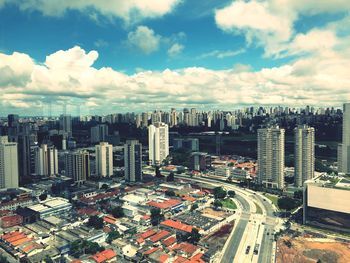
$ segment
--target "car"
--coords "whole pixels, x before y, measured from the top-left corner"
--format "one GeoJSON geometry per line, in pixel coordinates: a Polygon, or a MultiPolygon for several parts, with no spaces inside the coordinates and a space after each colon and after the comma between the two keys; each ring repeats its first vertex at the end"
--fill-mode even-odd
{"type": "Polygon", "coordinates": [[[247,246],[245,253],[248,254],[249,254],[250,248],[250,246],[247,246]]]}

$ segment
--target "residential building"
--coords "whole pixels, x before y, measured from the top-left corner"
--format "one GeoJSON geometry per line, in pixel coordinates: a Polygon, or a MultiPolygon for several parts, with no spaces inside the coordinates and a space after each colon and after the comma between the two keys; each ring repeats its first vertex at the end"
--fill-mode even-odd
{"type": "Polygon", "coordinates": [[[284,147],[285,137],[285,130],[280,128],[278,126],[271,128],[258,129],[258,183],[264,185],[265,187],[283,189],[284,187],[284,173],[285,151],[284,147]]]}
{"type": "Polygon", "coordinates": [[[125,176],[125,180],[129,182],[138,182],[142,181],[142,144],[140,144],[138,140],[128,140],[124,146],[124,158],[125,176]]]}
{"type": "Polygon", "coordinates": [[[160,165],[165,159],[169,154],[169,138],[168,125],[164,123],[160,122],[157,122],[148,126],[148,132],[149,140],[148,138],[149,146],[149,161],[151,165],[160,165]]]}
{"type": "Polygon", "coordinates": [[[295,180],[295,186],[299,187],[303,186],[303,184],[306,180],[310,180],[314,177],[315,157],[315,132],[314,128],[310,127],[306,125],[301,125],[296,127],[294,131],[295,135],[295,172],[294,176],[295,180]]]}
{"type": "Polygon", "coordinates": [[[60,129],[61,130],[68,134],[69,137],[72,136],[72,119],[71,115],[63,114],[62,114],[59,119],[60,129]]]}
{"type": "Polygon", "coordinates": [[[39,147],[35,147],[35,171],[36,175],[43,176],[53,176],[58,174],[58,153],[57,149],[53,146],[48,146],[47,144],[43,144],[39,147]]]}
{"type": "Polygon", "coordinates": [[[90,166],[89,153],[86,151],[78,151],[74,152],[67,152],[65,155],[65,171],[67,176],[72,178],[74,182],[75,183],[79,185],[84,183],[90,176],[90,166]]]}
{"type": "Polygon", "coordinates": [[[343,106],[343,123],[342,140],[342,144],[338,144],[338,172],[346,174],[350,174],[350,103],[345,103],[343,106]]]}
{"type": "Polygon", "coordinates": [[[1,136],[0,139],[0,188],[17,188],[19,185],[19,179],[18,160],[17,143],[13,142],[8,142],[8,136],[1,136]]]}
{"type": "Polygon", "coordinates": [[[99,176],[105,177],[114,175],[113,174],[113,146],[109,144],[106,142],[100,142],[100,144],[96,145],[95,148],[95,153],[96,157],[95,162],[95,174],[99,176]]]}
{"type": "Polygon", "coordinates": [[[91,128],[90,132],[91,138],[90,136],[91,142],[92,143],[104,142],[107,140],[108,132],[108,125],[104,124],[101,124],[91,128]]]}

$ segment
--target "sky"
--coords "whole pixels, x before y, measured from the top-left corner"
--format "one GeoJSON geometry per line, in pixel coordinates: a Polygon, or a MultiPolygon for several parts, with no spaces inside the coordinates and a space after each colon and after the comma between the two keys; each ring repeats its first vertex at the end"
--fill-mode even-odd
{"type": "Polygon", "coordinates": [[[167,110],[171,108],[195,107],[201,110],[221,109],[227,110],[254,105],[303,107],[309,105],[318,107],[339,106],[350,99],[350,0],[270,0],[250,1],[214,0],[49,0],[0,0],[0,115],[15,113],[23,115],[61,114],[64,110],[73,114],[106,114],[120,112],[139,112],[159,109],[167,110]]]}

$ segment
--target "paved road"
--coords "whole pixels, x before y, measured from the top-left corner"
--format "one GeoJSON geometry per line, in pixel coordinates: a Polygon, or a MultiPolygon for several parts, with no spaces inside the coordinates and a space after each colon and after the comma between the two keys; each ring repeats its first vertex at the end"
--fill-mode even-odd
{"type": "Polygon", "coordinates": [[[266,225],[265,228],[263,238],[261,244],[260,252],[259,254],[258,263],[263,263],[268,262],[270,263],[272,259],[272,251],[273,239],[274,237],[272,233],[273,233],[273,226],[266,225]],[[268,232],[269,234],[269,235],[267,234],[268,232]]]}

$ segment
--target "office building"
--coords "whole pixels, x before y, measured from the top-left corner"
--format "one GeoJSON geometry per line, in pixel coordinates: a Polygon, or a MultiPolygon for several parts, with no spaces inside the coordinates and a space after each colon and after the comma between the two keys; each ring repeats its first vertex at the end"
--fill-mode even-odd
{"type": "Polygon", "coordinates": [[[142,181],[142,144],[140,144],[138,140],[128,140],[124,146],[124,158],[125,176],[125,180],[128,182],[138,182],[142,181]]]}
{"type": "Polygon", "coordinates": [[[64,131],[68,136],[69,137],[73,136],[72,135],[72,119],[71,115],[68,115],[64,114],[60,116],[59,121],[60,126],[60,130],[64,131]]]}
{"type": "Polygon", "coordinates": [[[343,121],[342,140],[342,144],[338,144],[338,172],[346,174],[350,174],[350,103],[347,103],[343,105],[343,121]]]}
{"type": "Polygon", "coordinates": [[[90,166],[89,153],[86,151],[80,150],[82,151],[71,152],[67,152],[65,155],[65,168],[66,176],[71,177],[76,184],[80,185],[84,183],[90,176],[90,166]]]}
{"type": "Polygon", "coordinates": [[[190,151],[194,151],[198,152],[199,150],[199,140],[196,138],[174,138],[173,140],[173,144],[174,150],[177,150],[182,148],[187,150],[190,151]]]}
{"type": "Polygon", "coordinates": [[[148,138],[149,146],[149,161],[151,165],[158,165],[162,164],[162,163],[169,154],[169,138],[168,125],[165,124],[161,122],[156,122],[158,123],[152,124],[148,127],[148,132],[149,140],[148,138]]]}
{"type": "Polygon", "coordinates": [[[107,140],[108,132],[108,126],[105,124],[101,124],[91,128],[91,133],[90,131],[91,137],[91,143],[96,143],[103,142],[107,140]]]}
{"type": "Polygon", "coordinates": [[[109,144],[106,142],[101,142],[100,144],[95,146],[95,153],[96,157],[95,162],[95,174],[98,176],[106,177],[108,176],[112,176],[113,174],[113,146],[109,144]]]}
{"type": "Polygon", "coordinates": [[[13,142],[8,142],[8,136],[1,136],[0,139],[0,189],[5,188],[17,188],[19,185],[19,179],[18,162],[17,143],[13,142]]]}
{"type": "Polygon", "coordinates": [[[53,146],[48,146],[47,144],[43,144],[39,147],[36,147],[35,152],[35,174],[39,176],[44,176],[44,177],[57,175],[58,173],[58,153],[57,149],[53,146]]]}
{"type": "Polygon", "coordinates": [[[306,125],[301,125],[296,127],[294,131],[295,135],[295,172],[294,176],[295,180],[295,186],[299,187],[303,186],[303,184],[306,180],[310,180],[314,177],[315,155],[314,145],[315,139],[315,133],[314,128],[310,127],[306,125]]]}
{"type": "Polygon", "coordinates": [[[350,179],[349,177],[340,177],[336,178],[335,177],[325,177],[321,177],[311,180],[306,181],[304,184],[303,211],[303,223],[339,231],[344,231],[350,233],[350,179]]]}
{"type": "Polygon", "coordinates": [[[272,128],[258,129],[258,183],[263,185],[268,188],[284,189],[284,171],[285,151],[284,147],[285,135],[285,130],[278,127],[274,127],[272,128]]]}

